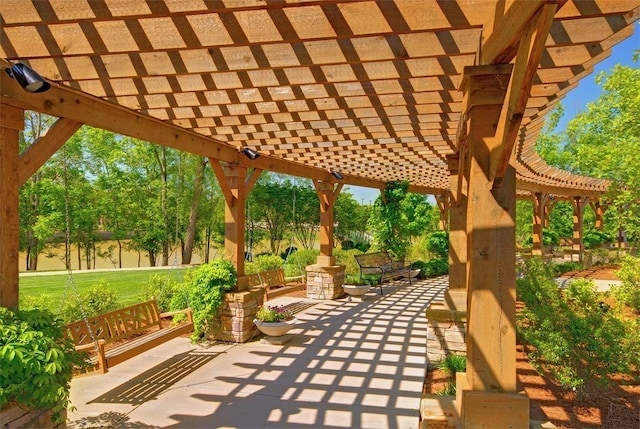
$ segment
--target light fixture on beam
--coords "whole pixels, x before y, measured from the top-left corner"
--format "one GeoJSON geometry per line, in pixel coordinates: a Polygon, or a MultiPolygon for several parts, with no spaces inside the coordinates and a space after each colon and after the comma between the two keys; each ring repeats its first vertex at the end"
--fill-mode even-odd
{"type": "Polygon", "coordinates": [[[248,158],[251,160],[255,160],[261,156],[260,153],[253,149],[246,147],[244,148],[243,148],[241,152],[248,158]]]}
{"type": "Polygon", "coordinates": [[[334,171],[336,170],[330,172],[331,175],[338,180],[343,180],[344,178],[344,176],[338,171],[334,171]]]}
{"type": "Polygon", "coordinates": [[[25,64],[17,63],[6,69],[5,70],[9,76],[17,81],[25,91],[32,93],[38,93],[46,91],[50,88],[50,84],[43,79],[39,74],[25,64]]]}

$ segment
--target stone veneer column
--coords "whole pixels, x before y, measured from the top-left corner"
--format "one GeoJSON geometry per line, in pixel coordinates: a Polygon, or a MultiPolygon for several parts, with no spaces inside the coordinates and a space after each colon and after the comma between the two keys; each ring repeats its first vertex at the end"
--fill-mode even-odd
{"type": "Polygon", "coordinates": [[[344,288],[343,288],[345,272],[345,265],[322,266],[318,264],[306,266],[307,280],[307,298],[319,300],[326,299],[335,299],[344,295],[344,288]]]}
{"type": "Polygon", "coordinates": [[[433,367],[448,356],[454,354],[466,356],[466,326],[467,316],[466,311],[455,310],[450,308],[447,303],[437,302],[430,305],[426,312],[426,317],[428,321],[427,338],[427,362],[430,367],[433,367]]]}
{"type": "Polygon", "coordinates": [[[258,309],[264,303],[264,289],[255,289],[250,291],[230,293],[225,294],[225,300],[220,311],[220,329],[216,332],[214,336],[217,340],[241,343],[246,342],[259,332],[253,321],[258,309]]]}

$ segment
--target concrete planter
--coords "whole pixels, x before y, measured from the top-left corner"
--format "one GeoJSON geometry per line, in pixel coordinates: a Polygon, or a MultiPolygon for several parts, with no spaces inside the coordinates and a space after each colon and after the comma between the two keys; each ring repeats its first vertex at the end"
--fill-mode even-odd
{"type": "Polygon", "coordinates": [[[280,337],[286,334],[290,330],[294,327],[297,322],[296,318],[288,321],[278,322],[266,322],[255,319],[253,321],[260,331],[266,335],[272,337],[280,337]]]}
{"type": "Polygon", "coordinates": [[[352,298],[362,300],[364,299],[364,294],[370,289],[371,285],[357,285],[345,284],[343,286],[345,294],[346,292],[352,298]]]}

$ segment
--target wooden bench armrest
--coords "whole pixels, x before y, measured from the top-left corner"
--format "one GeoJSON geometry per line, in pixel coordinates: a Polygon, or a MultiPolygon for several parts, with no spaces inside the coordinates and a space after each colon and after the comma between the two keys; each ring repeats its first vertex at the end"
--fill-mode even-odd
{"type": "Polygon", "coordinates": [[[160,313],[160,317],[163,318],[165,318],[173,316],[177,314],[186,314],[192,311],[191,308],[188,308],[184,309],[175,311],[167,312],[160,313]]]}
{"type": "Polygon", "coordinates": [[[104,344],[105,346],[106,342],[104,339],[99,339],[99,340],[85,344],[80,345],[76,345],[75,348],[76,351],[86,351],[95,350],[96,348],[96,343],[99,350],[104,348],[104,344]]]}
{"type": "Polygon", "coordinates": [[[182,310],[160,313],[160,318],[166,318],[174,316],[178,314],[186,314],[188,319],[190,323],[193,323],[192,314],[192,310],[189,306],[188,308],[182,310]]]}

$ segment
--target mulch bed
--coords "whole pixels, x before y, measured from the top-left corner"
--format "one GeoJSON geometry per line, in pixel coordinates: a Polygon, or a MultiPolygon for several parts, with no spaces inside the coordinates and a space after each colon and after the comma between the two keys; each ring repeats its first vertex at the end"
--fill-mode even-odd
{"type": "MultiPolygon", "coordinates": [[[[546,374],[540,374],[528,361],[522,346],[518,344],[516,368],[519,392],[524,390],[530,401],[530,416],[532,420],[549,421],[559,428],[591,428],[640,429],[640,385],[627,378],[618,377],[614,386],[605,391],[587,392],[583,397],[579,397],[573,392],[565,390],[558,385],[546,374]]],[[[610,280],[617,280],[615,273],[620,267],[611,265],[604,267],[594,267],[583,271],[567,273],[562,277],[610,280]]],[[[446,377],[442,371],[436,369],[428,371],[424,385],[424,393],[434,393],[442,392],[446,386],[446,377]]]]}

